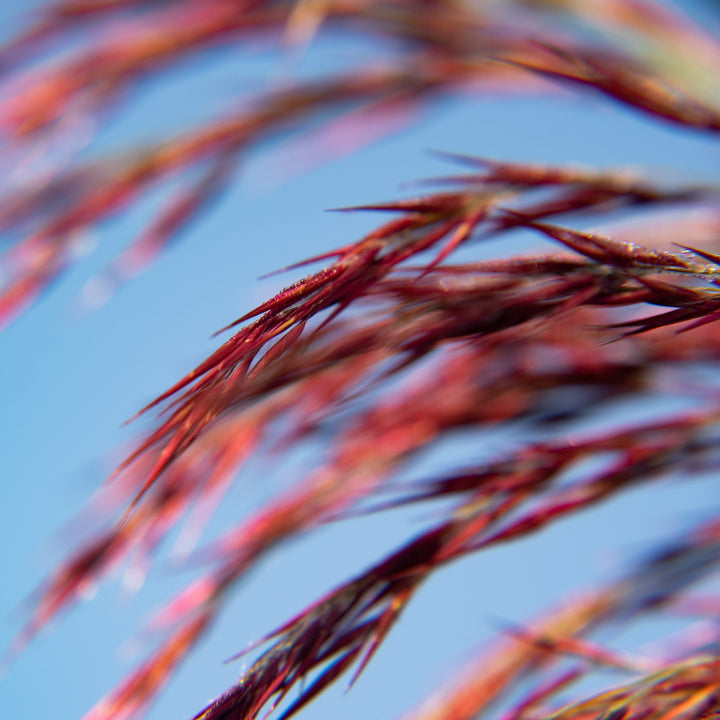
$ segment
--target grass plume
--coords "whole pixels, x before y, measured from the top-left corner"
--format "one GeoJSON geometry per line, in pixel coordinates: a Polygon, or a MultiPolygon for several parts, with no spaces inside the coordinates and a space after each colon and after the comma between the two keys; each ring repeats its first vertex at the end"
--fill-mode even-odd
{"type": "MultiPolygon", "coordinates": [[[[440,507],[433,524],[348,579],[267,636],[242,680],[195,716],[195,720],[253,720],[274,711],[283,719],[295,714],[343,675],[355,682],[426,579],[452,562],[515,541],[530,542],[541,530],[646,483],[676,482],[717,469],[720,396],[695,378],[696,367],[720,361],[720,253],[716,243],[720,185],[683,181],[659,183],[649,172],[587,169],[451,155],[449,176],[424,183],[418,196],[342,209],[385,213],[388,219],[364,236],[285,268],[319,267],[230,323],[217,350],[140,411],[150,425],[111,477],[124,493],[111,522],[48,577],[12,651],[21,649],[91,586],[128,561],[151,567],[162,546],[184,522],[195,540],[245,465],[257,457],[286,457],[320,443],[328,450],[311,470],[297,470],[294,484],[199,551],[197,576],[150,623],[164,633],[156,649],[85,716],[85,720],[134,720],[142,715],[188,653],[203,638],[240,583],[271,551],[326,524],[415,504],[440,507]],[[497,427],[518,432],[519,447],[405,484],[397,480],[410,464],[460,431],[479,436],[497,427]],[[695,409],[611,428],[583,424],[611,402],[648,399],[692,398],[695,409]],[[540,248],[531,254],[458,261],[479,247],[489,251],[525,232],[538,238],[540,248]],[[643,239],[610,221],[641,215],[643,239]],[[687,218],[700,208],[699,227],[687,218]]],[[[67,118],[119,114],[139,83],[213,47],[265,41],[293,53],[340,30],[391,45],[395,54],[241,99],[226,115],[120,155],[78,160],[22,183],[12,172],[0,192],[0,231],[7,237],[0,294],[0,325],[19,317],[73,261],[76,234],[113,218],[157,188],[179,181],[179,190],[143,233],[115,258],[102,280],[113,288],[153,261],[229,185],[248,153],[278,137],[340,128],[351,144],[362,123],[401,112],[414,119],[418,109],[452,93],[594,93],[648,119],[714,138],[720,128],[716,73],[720,44],[714,34],[652,0],[498,0],[494,2],[239,2],[235,0],[67,0],[42,7],[27,28],[0,50],[0,70],[11,91],[0,102],[0,137],[9,159],[62,140],[67,118]]],[[[512,720],[702,720],[720,714],[717,597],[693,597],[693,584],[718,576],[720,525],[715,506],[707,518],[604,587],[586,590],[534,622],[509,628],[497,646],[480,651],[456,681],[407,716],[415,720],[455,720],[497,716],[512,720]],[[713,620],[699,639],[688,630],[685,644],[639,660],[594,638],[606,626],[630,626],[640,618],[690,614],[690,609],[713,620]],[[567,695],[606,666],[624,673],[623,684],[588,696],[567,695]]]]}

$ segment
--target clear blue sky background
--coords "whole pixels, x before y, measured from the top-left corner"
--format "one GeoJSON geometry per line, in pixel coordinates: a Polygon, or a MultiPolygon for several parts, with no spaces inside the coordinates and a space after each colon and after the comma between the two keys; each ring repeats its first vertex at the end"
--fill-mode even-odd
{"type": "MultiPolygon", "coordinates": [[[[120,424],[209,353],[218,344],[208,336],[275,291],[284,278],[257,282],[260,274],[356,238],[371,227],[377,218],[323,212],[325,208],[396,198],[401,183],[454,170],[425,152],[434,148],[505,159],[676,168],[716,178],[720,149],[701,137],[649,122],[622,108],[584,95],[552,102],[526,99],[448,101],[408,132],[278,184],[285,171],[280,155],[257,154],[243,166],[238,183],[164,258],[96,312],[85,312],[77,300],[85,284],[147,221],[152,202],[99,229],[96,250],[73,269],[31,311],[0,336],[0,648],[9,642],[22,621],[22,600],[62,556],[66,534],[60,532],[106,475],[119,446],[134,435],[120,424]]],[[[442,571],[419,595],[356,687],[346,696],[343,683],[309,708],[304,717],[314,720],[394,718],[415,705],[495,630],[491,617],[525,620],[573,590],[614,575],[625,560],[640,555],[650,542],[685,526],[718,500],[717,486],[707,481],[640,489],[593,512],[568,521],[532,540],[485,554],[442,571]]],[[[224,660],[361,567],[382,556],[428,519],[426,510],[415,511],[327,528],[269,558],[243,585],[210,636],[187,663],[149,715],[149,720],[183,720],[236,680],[242,664],[221,665],[224,660]]],[[[119,649],[160,601],[187,576],[164,565],[138,596],[126,596],[115,581],[40,637],[0,681],[0,718],[76,720],[131,667],[119,649]]],[[[183,67],[161,85],[149,83],[102,136],[102,148],[123,147],[130,138],[156,138],[191,121],[218,114],[238,89],[260,86],[270,66],[265,59],[232,62],[229,55],[224,61],[183,67]]],[[[310,71],[367,50],[338,43],[312,51],[303,69],[310,71]]],[[[250,507],[272,495],[262,478],[247,476],[232,497],[238,508],[250,507]]],[[[34,4],[4,3],[0,9],[0,26],[34,4]]],[[[618,417],[657,412],[657,407],[618,408],[618,417]]]]}

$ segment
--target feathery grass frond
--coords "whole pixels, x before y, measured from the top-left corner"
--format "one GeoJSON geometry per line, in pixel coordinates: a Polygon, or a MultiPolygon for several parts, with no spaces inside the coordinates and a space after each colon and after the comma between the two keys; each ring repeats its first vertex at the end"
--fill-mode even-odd
{"type": "MultiPolygon", "coordinates": [[[[717,245],[719,186],[711,183],[662,183],[639,171],[589,169],[453,156],[467,171],[424,183],[419,196],[341,209],[387,213],[389,219],[361,238],[284,269],[325,263],[219,331],[232,333],[211,355],[140,411],[150,425],[111,477],[122,497],[109,524],[67,559],[45,583],[13,650],[19,650],[90,587],[127,562],[150,567],[162,545],[183,523],[192,543],[249,461],[326,447],[311,469],[297,467],[294,483],[198,552],[196,576],[150,623],[163,636],[144,662],[85,716],[87,720],[135,720],[213,624],[240,580],[270,552],[331,522],[415,504],[432,505],[435,520],[364,571],[349,570],[348,579],[263,639],[263,649],[237,684],[195,716],[195,720],[252,720],[276,710],[289,718],[345,674],[355,682],[426,579],[452,562],[512,541],[529,540],[546,528],[645,483],[674,482],[717,470],[720,395],[695,375],[699,363],[716,367],[720,352],[720,256],[717,245]],[[403,475],[424,454],[464,431],[481,440],[498,427],[516,435],[516,445],[493,453],[479,446],[473,461],[407,482],[403,475]],[[690,409],[660,411],[652,420],[600,422],[613,403],[684,398],[690,409]],[[542,244],[533,254],[507,256],[506,247],[528,235],[542,244]],[[689,213],[699,210],[709,243],[696,242],[689,213]],[[642,242],[631,228],[613,222],[642,214],[642,242]]],[[[0,296],[0,325],[16,317],[69,266],[77,233],[110,219],[158,187],[180,187],[142,235],[118,255],[102,279],[111,288],[140,271],[222,192],[251,151],[279,137],[333,127],[352,134],[364,122],[401,112],[409,116],[449,92],[595,92],[647,117],[713,137],[720,131],[716,73],[720,45],[715,35],[650,0],[499,0],[485,3],[365,0],[334,2],[239,2],[235,0],[65,0],[42,8],[28,29],[0,50],[0,70],[9,89],[0,102],[0,137],[9,161],[42,142],[54,146],[75,117],[104,117],[146,79],[217,46],[249,45],[259,38],[292,52],[339,29],[386,45],[343,69],[246,96],[223,116],[120,155],[76,159],[29,180],[11,171],[0,193],[0,231],[8,237],[0,296]]],[[[717,507],[711,517],[604,587],[591,589],[533,624],[506,626],[508,638],[470,664],[459,680],[407,717],[417,720],[469,720],[504,711],[506,720],[669,720],[710,718],[720,705],[717,626],[682,650],[639,659],[594,637],[604,629],[695,607],[717,612],[717,598],[694,603],[689,587],[716,574],[720,551],[717,507]],[[624,673],[623,685],[568,697],[575,684],[595,682],[605,666],[624,673]]]]}

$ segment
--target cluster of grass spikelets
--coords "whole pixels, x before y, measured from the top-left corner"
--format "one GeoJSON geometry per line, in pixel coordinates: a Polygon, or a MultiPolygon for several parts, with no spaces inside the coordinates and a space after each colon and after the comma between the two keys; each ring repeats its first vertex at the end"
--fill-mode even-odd
{"type": "MultiPolygon", "coordinates": [[[[255,717],[316,669],[321,672],[292,708],[299,707],[354,663],[356,674],[368,660],[423,579],[452,560],[531,533],[638,484],[715,467],[719,406],[701,385],[692,388],[692,366],[717,359],[720,349],[717,327],[717,257],[705,250],[656,250],[534,220],[577,205],[685,202],[713,190],[660,191],[635,179],[484,162],[490,169],[463,179],[461,190],[386,206],[400,216],[353,245],[337,251],[334,263],[288,288],[243,318],[244,326],[203,363],[155,402],[161,408],[155,427],[118,470],[130,502],[115,526],[69,561],[48,584],[26,632],[29,637],[84,588],[129,555],[149,554],[185,514],[217,501],[250,455],[298,446],[320,436],[331,450],[327,461],[229,533],[206,553],[209,569],[159,614],[157,622],[168,630],[167,642],[88,718],[128,717],[142,708],[219,611],[236,581],[280,542],[344,515],[454,497],[445,519],[278,630],[277,639],[234,689],[202,717],[255,717]],[[708,400],[694,413],[621,429],[532,442],[510,455],[442,477],[427,478],[413,487],[395,486],[392,479],[416,456],[458,429],[520,426],[537,430],[582,419],[611,399],[678,393],[666,375],[671,372],[684,392],[708,400]],[[438,256],[469,237],[495,236],[516,230],[527,225],[574,251],[458,265],[437,264],[438,256]],[[524,205],[525,195],[547,180],[552,190],[542,201],[524,205]],[[568,470],[589,459],[591,469],[567,482],[568,470]],[[498,205],[499,199],[523,208],[512,212],[498,205]],[[558,394],[573,387],[577,404],[558,394]]],[[[713,569],[720,556],[716,521],[632,579],[569,634],[574,635],[607,619],[665,607],[691,582],[713,569]]],[[[539,652],[532,642],[520,653],[518,674],[539,652]]],[[[589,672],[597,658],[580,645],[583,672],[589,672]]]]}
{"type": "Polygon", "coordinates": [[[0,52],[0,72],[3,92],[0,104],[0,132],[6,168],[0,196],[0,230],[12,241],[2,258],[5,270],[0,292],[0,323],[5,324],[22,312],[75,260],[78,236],[126,208],[153,188],[174,181],[180,188],[143,234],[123,251],[99,282],[105,293],[143,268],[225,187],[249,150],[268,139],[317,124],[352,148],[368,134],[366,128],[411,121],[420,107],[449,92],[527,92],[585,85],[650,114],[699,131],[716,132],[720,127],[720,110],[710,103],[715,91],[714,72],[720,57],[716,40],[704,31],[652,2],[641,0],[500,1],[484,3],[354,1],[241,2],[233,0],[136,0],[101,2],[67,0],[38,10],[33,24],[0,52]],[[73,153],[67,145],[83,145],[93,118],[108,119],[144,80],[211,48],[257,43],[259,38],[292,52],[336,29],[383,42],[389,53],[374,52],[345,71],[319,80],[300,81],[239,99],[225,115],[173,137],[109,157],[73,162],[54,160],[53,149],[62,148],[61,158],[73,153]],[[44,155],[50,159],[33,172],[33,161],[44,155]]]}
{"type": "MultiPolygon", "coordinates": [[[[266,638],[266,648],[237,685],[196,717],[205,720],[255,719],[279,705],[291,715],[343,674],[356,679],[424,580],[454,560],[522,538],[640,484],[685,477],[717,468],[720,400],[693,377],[693,367],[720,360],[720,255],[692,238],[717,232],[718,186],[662,185],[637,174],[461,158],[469,172],[442,180],[424,196],[365,207],[388,212],[388,221],[361,239],[301,264],[326,263],[233,323],[234,333],[212,355],[144,410],[155,423],[117,470],[114,481],[127,493],[115,523],[71,557],[46,583],[18,647],[123,561],[150,560],[170,533],[187,518],[194,535],[250,458],[323,442],[329,450],[322,463],[206,549],[201,574],[155,618],[167,635],[152,655],[85,717],[89,720],[137,718],[217,616],[238,581],[272,549],[302,533],[350,515],[445,500],[436,523],[293,618],[266,638]],[[481,434],[494,427],[517,428],[530,440],[510,453],[406,485],[395,480],[412,461],[460,429],[481,434]],[[680,395],[696,398],[694,411],[611,429],[571,430],[610,400],[680,395]],[[643,238],[668,234],[667,209],[681,218],[668,246],[575,229],[576,221],[644,211],[643,238]],[[522,231],[535,233],[546,249],[534,255],[452,264],[452,252],[512,237],[522,231]],[[700,207],[702,221],[687,220],[700,207]]],[[[208,47],[268,36],[294,47],[338,26],[392,42],[399,52],[392,59],[260,95],[219,120],[126,156],[70,166],[32,184],[10,184],[0,202],[0,227],[19,240],[7,250],[8,281],[0,297],[0,320],[14,317],[69,263],[76,233],[113,215],[154,186],[181,175],[188,184],[109,272],[121,280],[157,252],[228,182],[246,150],[282,131],[300,130],[316,115],[351,134],[365,119],[412,110],[447,91],[570,89],[587,86],[654,118],[714,134],[720,131],[720,108],[712,104],[720,42],[654,3],[632,0],[459,3],[431,2],[243,3],[227,0],[56,2],[0,56],[18,91],[0,105],[1,124],[10,156],[38,143],[59,141],[72,114],[108,112],[112,101],[143,77],[208,47]],[[71,36],[81,38],[50,69],[33,61],[71,36]]],[[[675,540],[607,587],[590,591],[486,652],[414,717],[453,720],[476,718],[511,699],[510,719],[667,720],[714,717],[720,707],[720,664],[716,649],[720,598],[692,596],[690,586],[718,571],[720,524],[717,515],[675,540]],[[652,613],[716,618],[706,633],[649,660],[626,657],[589,639],[590,632],[652,613]],[[607,665],[627,673],[626,684],[562,707],[573,685],[607,665]]]]}

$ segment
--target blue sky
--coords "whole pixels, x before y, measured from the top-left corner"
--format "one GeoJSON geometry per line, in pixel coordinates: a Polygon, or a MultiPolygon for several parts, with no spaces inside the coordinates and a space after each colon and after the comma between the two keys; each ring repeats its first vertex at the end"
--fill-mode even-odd
{"type": "MultiPolygon", "coordinates": [[[[9,642],[23,618],[22,601],[63,555],[68,525],[111,468],[119,447],[136,432],[120,424],[217,346],[209,335],[272,293],[284,279],[256,280],[268,271],[357,238],[374,224],[375,217],[328,213],[324,209],[397,197],[401,183],[454,170],[426,151],[434,148],[503,159],[542,162],[643,166],[716,178],[720,150],[702,137],[646,121],[630,112],[586,95],[550,102],[534,99],[447,101],[406,133],[287,179],[279,151],[252,156],[240,171],[237,184],[159,262],[120,291],[109,303],[90,313],[79,300],[86,283],[147,221],[152,201],[96,232],[94,252],[63,277],[29,313],[0,335],[0,434],[3,450],[0,501],[0,648],[9,642]]],[[[684,527],[718,499],[710,481],[635,490],[623,499],[566,522],[529,543],[513,545],[443,570],[419,595],[356,687],[346,696],[343,683],[308,709],[304,718],[397,718],[452,672],[478,643],[496,633],[492,617],[524,620],[573,589],[613,575],[622,562],[641,553],[652,540],[684,527]]],[[[408,537],[428,516],[415,510],[324,529],[269,558],[243,585],[213,631],[149,714],[149,720],[189,717],[235,680],[243,664],[221,665],[223,661],[346,577],[347,568],[362,568],[408,537]]],[[[0,706],[3,718],[76,720],[129,669],[127,640],[153,608],[187,576],[163,565],[138,596],[128,596],[113,579],[91,600],[60,620],[29,647],[0,682],[0,706]]],[[[164,87],[150,83],[137,95],[135,105],[102,133],[102,148],[122,147],[129,139],[156,138],[176,126],[221,112],[234,90],[259,83],[270,67],[267,58],[223,59],[174,72],[164,87]]],[[[339,54],[348,58],[367,49],[335,44],[311,52],[304,69],[311,72],[339,54]]],[[[269,495],[257,478],[248,477],[233,497],[239,508],[252,506],[269,495]]],[[[2,5],[0,24],[21,8],[2,5]]],[[[617,412],[654,412],[653,408],[618,408],[617,412]]]]}

